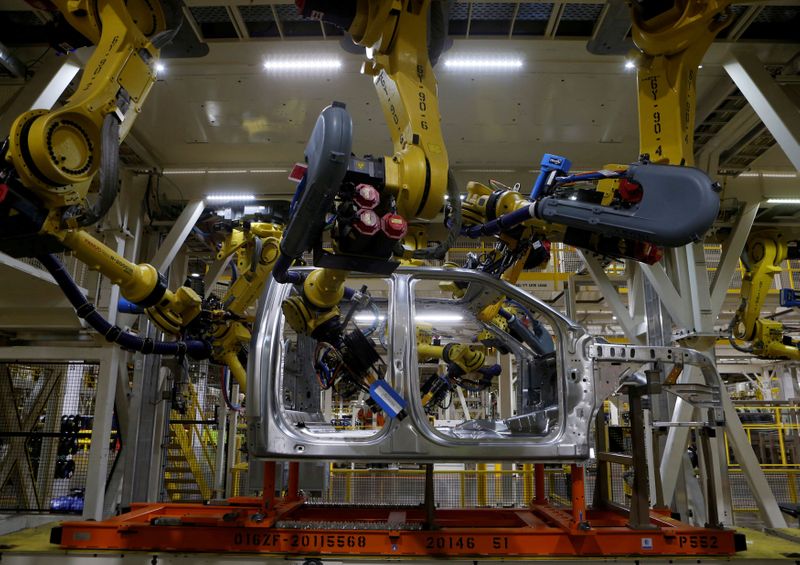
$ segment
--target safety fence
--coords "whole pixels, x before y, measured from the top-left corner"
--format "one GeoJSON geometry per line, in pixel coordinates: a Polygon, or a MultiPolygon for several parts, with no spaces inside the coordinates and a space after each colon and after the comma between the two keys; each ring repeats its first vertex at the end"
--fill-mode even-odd
{"type": "MultiPolygon", "coordinates": [[[[550,261],[543,267],[527,270],[520,276],[519,286],[531,291],[544,289],[543,285],[550,284],[549,290],[554,290],[568,275],[580,272],[586,267],[576,248],[557,242],[552,244],[550,261]]],[[[448,252],[446,260],[457,264],[462,265],[470,253],[480,256],[491,251],[494,247],[492,242],[462,238],[457,240],[455,244],[448,252]]],[[[771,292],[776,293],[781,288],[790,288],[800,290],[800,260],[789,260],[782,264],[783,270],[773,283],[771,292]]],[[[710,274],[716,273],[722,254],[722,246],[718,244],[706,244],[704,248],[707,268],[710,274]]],[[[742,275],[745,270],[740,262],[733,274],[728,292],[737,293],[741,287],[742,275]]],[[[624,263],[617,261],[611,261],[604,268],[609,275],[623,275],[625,271],[624,263]]]]}
{"type": "MultiPolygon", "coordinates": [[[[433,469],[435,505],[441,508],[468,508],[491,507],[515,508],[528,506],[534,496],[535,482],[533,464],[479,464],[470,469],[433,469]]],[[[320,504],[376,504],[388,506],[417,506],[424,502],[425,470],[421,468],[385,469],[363,469],[343,468],[330,466],[328,487],[323,496],[309,502],[320,504]]],[[[545,495],[552,505],[569,507],[571,498],[571,484],[569,466],[553,465],[545,467],[545,495]]],[[[612,464],[609,479],[614,502],[628,506],[630,493],[626,484],[629,480],[622,465],[612,464]]],[[[596,478],[596,467],[592,465],[585,468],[585,495],[588,501],[592,499],[596,478]]]]}
{"type": "MultiPolygon", "coordinates": [[[[792,503],[799,503],[800,481],[800,406],[786,403],[756,402],[751,401],[736,408],[748,439],[763,470],[771,490],[779,504],[792,503]]],[[[728,466],[733,506],[735,512],[757,512],[758,508],[743,472],[736,460],[726,434],[728,466]]]]}
{"type": "Polygon", "coordinates": [[[230,483],[226,491],[235,496],[242,490],[241,485],[246,479],[248,468],[245,449],[246,444],[244,415],[237,398],[231,399],[233,388],[227,378],[224,366],[203,361],[189,364],[173,391],[168,434],[164,449],[162,499],[174,502],[197,502],[206,501],[223,493],[214,494],[218,461],[223,465],[222,479],[230,483]],[[235,434],[220,446],[220,430],[226,425],[236,427],[235,434]],[[223,421],[221,408],[227,395],[229,405],[238,409],[235,419],[231,414],[223,421]],[[227,389],[223,395],[223,385],[227,389]]]}
{"type": "MultiPolygon", "coordinates": [[[[83,498],[87,482],[91,478],[87,475],[99,364],[85,361],[53,362],[14,361],[0,363],[0,511],[39,511],[80,512],[83,508],[83,498]]],[[[108,474],[116,462],[121,446],[115,417],[109,444],[108,474]]]]}

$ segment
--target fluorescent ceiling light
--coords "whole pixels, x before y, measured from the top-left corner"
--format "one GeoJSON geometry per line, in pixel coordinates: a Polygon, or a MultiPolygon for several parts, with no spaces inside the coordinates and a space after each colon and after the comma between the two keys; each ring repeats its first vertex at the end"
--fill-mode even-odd
{"type": "Polygon", "coordinates": [[[516,172],[516,169],[499,169],[495,168],[495,169],[490,168],[482,169],[479,168],[475,169],[460,169],[460,172],[481,173],[512,173],[516,172]]]}
{"type": "MultiPolygon", "coordinates": [[[[459,314],[436,313],[432,312],[428,313],[419,314],[415,316],[415,321],[434,322],[459,322],[464,320],[463,316],[459,314]]],[[[376,317],[371,314],[358,314],[354,316],[354,320],[358,322],[373,323],[376,321],[376,317]]],[[[378,322],[385,320],[385,316],[382,315],[377,318],[378,322]]]]}
{"type": "Polygon", "coordinates": [[[195,278],[199,278],[201,275],[200,273],[194,272],[192,274],[191,272],[191,277],[195,278]]]}
{"type": "Polygon", "coordinates": [[[511,70],[523,68],[524,64],[522,60],[516,57],[506,56],[507,57],[471,56],[451,56],[444,60],[444,67],[452,69],[477,70],[511,70]]]}
{"type": "Polygon", "coordinates": [[[768,198],[767,201],[768,204],[800,204],[800,198],[768,198]]]}
{"type": "Polygon", "coordinates": [[[230,194],[212,194],[205,196],[206,201],[227,202],[235,202],[252,201],[256,199],[256,196],[253,194],[241,194],[234,193],[230,194]]]}
{"type": "Polygon", "coordinates": [[[253,169],[163,169],[162,174],[166,175],[211,174],[284,174],[288,172],[288,169],[282,168],[255,168],[253,169]]]}
{"type": "MultiPolygon", "coordinates": [[[[376,317],[371,314],[358,314],[354,316],[354,320],[358,322],[374,323],[376,321],[376,317]]],[[[381,321],[385,320],[385,315],[377,316],[377,321],[381,321]]]]}
{"type": "Polygon", "coordinates": [[[770,178],[796,178],[798,174],[791,172],[761,172],[749,171],[738,174],[739,177],[751,178],[755,177],[770,178]]]}
{"type": "Polygon", "coordinates": [[[270,71],[285,71],[289,72],[294,71],[321,70],[339,70],[342,66],[342,61],[337,58],[317,58],[312,56],[295,59],[289,59],[269,60],[264,62],[264,69],[270,71]]]}
{"type": "Polygon", "coordinates": [[[173,175],[194,174],[205,174],[207,170],[203,169],[164,169],[161,174],[168,175],[173,175]]]}
{"type": "Polygon", "coordinates": [[[629,60],[625,62],[625,69],[626,69],[630,70],[635,68],[636,66],[634,62],[630,60],[629,60]]]}
{"type": "Polygon", "coordinates": [[[156,62],[155,69],[157,73],[159,73],[164,72],[166,68],[164,64],[160,62],[158,62],[157,64],[156,62]]]}
{"type": "Polygon", "coordinates": [[[455,314],[437,313],[432,312],[428,313],[417,314],[415,317],[415,321],[438,322],[458,322],[463,321],[463,316],[459,314],[455,314]]]}

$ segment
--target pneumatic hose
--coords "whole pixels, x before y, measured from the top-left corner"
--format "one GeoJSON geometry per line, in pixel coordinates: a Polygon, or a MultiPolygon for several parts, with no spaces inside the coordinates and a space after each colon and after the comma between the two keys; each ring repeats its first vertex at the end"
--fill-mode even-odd
{"type": "Polygon", "coordinates": [[[37,257],[53,277],[72,305],[80,318],[84,319],[109,342],[116,343],[126,349],[147,354],[156,354],[176,356],[188,355],[196,360],[209,358],[211,350],[210,344],[201,340],[190,340],[169,342],[153,340],[149,338],[142,338],[123,330],[105,319],[85,297],[60,260],[54,254],[45,254],[37,257]]]}

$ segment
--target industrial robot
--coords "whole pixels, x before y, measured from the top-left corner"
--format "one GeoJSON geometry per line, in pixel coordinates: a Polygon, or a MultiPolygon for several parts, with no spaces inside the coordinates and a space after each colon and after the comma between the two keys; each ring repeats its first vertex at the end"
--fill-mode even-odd
{"type": "Polygon", "coordinates": [[[52,110],[34,109],[18,116],[0,150],[4,165],[0,165],[0,250],[16,257],[37,257],[53,276],[79,314],[107,340],[133,351],[212,359],[228,366],[243,390],[246,385],[243,357],[250,337],[246,311],[260,295],[277,255],[282,225],[259,221],[241,222],[224,226],[225,239],[217,255],[221,259],[235,254],[241,275],[219,301],[205,301],[188,285],[169,291],[165,277],[149,264],[133,264],[91,235],[86,229],[100,221],[112,206],[119,189],[119,145],[131,129],[155,81],[160,50],[174,39],[182,23],[182,4],[178,1],[149,2],[144,0],[83,0],[76,2],[58,0],[54,3],[66,21],[96,47],[88,62],[76,91],[63,106],[52,110]],[[150,318],[166,334],[178,338],[173,341],[156,341],[134,335],[106,321],[86,299],[55,254],[65,250],[118,285],[122,296],[150,318]],[[87,195],[96,190],[93,205],[87,195]]]}
{"type": "MultiPolygon", "coordinates": [[[[756,356],[760,358],[796,360],[800,360],[800,343],[788,335],[783,324],[777,320],[764,318],[760,314],[775,276],[782,271],[781,264],[785,261],[799,258],[798,241],[783,231],[775,229],[754,231],[750,236],[741,259],[745,269],[740,290],[741,302],[729,326],[731,345],[736,349],[756,356]],[[748,346],[738,345],[737,340],[749,342],[748,346]]],[[[789,289],[781,289],[780,304],[786,307],[796,307],[800,305],[796,291],[789,289]]]]}
{"type": "MultiPolygon", "coordinates": [[[[512,190],[470,183],[463,203],[448,161],[442,134],[428,36],[430,1],[329,2],[322,0],[297,1],[301,14],[342,27],[368,54],[362,72],[372,77],[394,143],[394,155],[357,157],[352,154],[352,122],[344,104],[336,102],[322,111],[305,150],[307,168],[294,197],[289,223],[283,235],[273,275],[278,282],[295,284],[296,292],[281,305],[287,321],[294,330],[326,344],[323,372],[347,375],[383,409],[393,406],[381,397],[399,397],[382,378],[375,346],[356,329],[349,329],[339,306],[354,293],[344,285],[350,270],[388,275],[404,260],[442,259],[458,236],[496,238],[497,248],[484,259],[465,266],[515,282],[522,270],[545,262],[550,241],[559,241],[608,256],[653,263],[660,259],[662,246],[675,247],[699,240],[717,217],[720,187],[694,167],[652,161],[661,154],[643,154],[637,162],[589,173],[571,174],[569,158],[547,154],[541,160],[541,171],[529,195],[512,190]],[[410,223],[436,218],[444,210],[447,238],[434,247],[404,246],[410,223]],[[305,274],[288,268],[307,251],[313,251],[315,271],[305,274]],[[329,237],[332,252],[323,249],[323,239],[329,237]]],[[[498,369],[484,366],[483,347],[493,345],[489,335],[438,353],[453,369],[454,378],[432,379],[423,384],[421,394],[431,405],[468,373],[468,386],[486,386],[498,369]],[[455,357],[453,352],[468,352],[468,356],[455,357]]],[[[519,313],[502,299],[481,311],[480,320],[517,332],[543,357],[550,353],[534,320],[520,323],[519,313]]],[[[418,348],[429,358],[432,345],[418,338],[418,348]]]]}
{"type": "MultiPolygon", "coordinates": [[[[242,247],[235,242],[246,238],[252,267],[217,308],[205,303],[189,286],[170,291],[155,267],[127,261],[84,230],[105,215],[117,192],[117,143],[127,134],[154,81],[158,50],[175,35],[181,17],[179,4],[125,4],[118,0],[93,3],[57,3],[65,18],[97,46],[75,95],[59,110],[33,110],[17,118],[2,153],[8,165],[2,172],[3,191],[0,206],[0,248],[14,256],[36,256],[50,270],[82,317],[110,341],[136,351],[208,357],[230,365],[234,376],[245,386],[241,354],[250,336],[242,312],[259,294],[272,268],[275,280],[297,284],[297,293],[282,305],[288,322],[298,331],[332,346],[333,359],[375,359],[370,343],[359,332],[349,331],[339,310],[342,299],[364,298],[343,285],[350,270],[388,275],[404,260],[441,259],[459,235],[498,238],[498,252],[489,263],[472,267],[514,281],[531,257],[531,251],[551,241],[562,241],[603,254],[649,262],[657,260],[660,246],[677,246],[699,239],[717,215],[716,185],[694,168],[654,163],[646,155],[634,164],[586,174],[569,174],[569,159],[546,154],[539,176],[529,196],[470,183],[463,209],[442,136],[435,79],[428,49],[429,2],[299,2],[301,12],[340,25],[370,54],[363,71],[373,79],[395,147],[393,156],[352,156],[352,125],[344,104],[335,103],[322,112],[306,149],[307,170],[298,187],[288,227],[252,224],[231,232],[221,254],[242,247]],[[162,331],[182,338],[172,342],[156,342],[134,336],[105,321],[85,299],[52,253],[66,250],[113,281],[126,299],[140,306],[162,331]],[[447,237],[435,247],[406,245],[410,222],[436,218],[447,201],[447,237]],[[306,250],[313,250],[315,270],[306,276],[288,269],[306,250]],[[93,181],[99,185],[95,206],[85,200],[93,181]],[[330,235],[334,252],[323,251],[323,235],[330,235]],[[695,203],[688,211],[681,202],[695,203]]],[[[455,381],[475,372],[485,387],[496,367],[484,367],[485,354],[478,343],[436,350],[455,381]]],[[[371,395],[384,386],[375,361],[346,372],[371,395]]],[[[483,321],[512,326],[520,319],[500,302],[482,312],[483,321]]]]}

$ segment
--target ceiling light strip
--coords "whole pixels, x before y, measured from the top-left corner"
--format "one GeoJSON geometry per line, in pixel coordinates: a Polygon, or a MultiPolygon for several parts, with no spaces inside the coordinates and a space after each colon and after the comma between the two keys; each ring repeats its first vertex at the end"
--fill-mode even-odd
{"type": "Polygon", "coordinates": [[[200,174],[285,174],[289,172],[289,170],[284,168],[255,168],[251,169],[165,169],[161,172],[165,175],[177,175],[200,174]]]}
{"type": "Polygon", "coordinates": [[[768,204],[800,204],[800,198],[768,198],[767,201],[768,204]]]}
{"type": "Polygon", "coordinates": [[[264,62],[264,69],[268,71],[286,71],[290,72],[295,71],[320,70],[340,70],[343,62],[339,59],[329,58],[324,58],[304,57],[303,59],[291,60],[268,60],[264,62]]]}
{"type": "Polygon", "coordinates": [[[253,194],[232,193],[230,194],[212,194],[206,195],[205,200],[212,202],[237,202],[252,201],[256,199],[256,196],[253,194]]]}
{"type": "Polygon", "coordinates": [[[768,178],[797,178],[797,173],[789,172],[765,172],[749,171],[738,174],[738,176],[744,178],[753,178],[757,177],[768,178]]]}
{"type": "Polygon", "coordinates": [[[452,56],[443,61],[445,68],[460,70],[510,70],[521,69],[524,65],[523,59],[513,57],[465,57],[452,56]]]}

